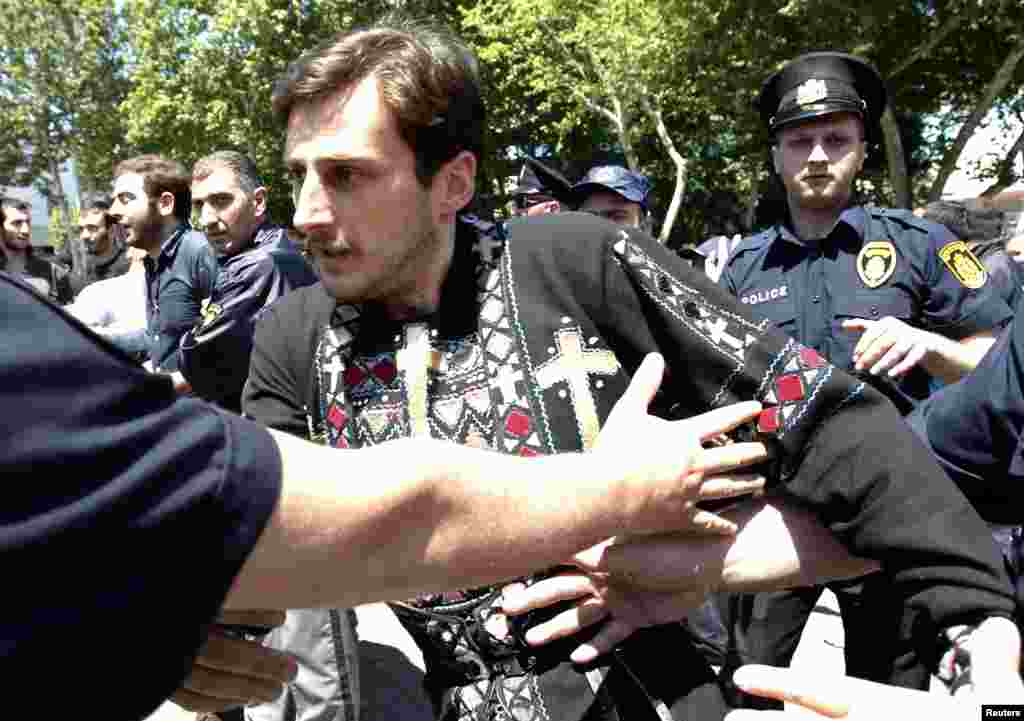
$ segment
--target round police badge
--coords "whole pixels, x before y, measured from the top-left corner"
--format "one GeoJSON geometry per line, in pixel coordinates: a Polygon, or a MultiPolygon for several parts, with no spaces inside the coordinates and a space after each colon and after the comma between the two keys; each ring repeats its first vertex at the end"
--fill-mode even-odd
{"type": "Polygon", "coordinates": [[[987,282],[987,272],[984,266],[971,251],[968,245],[963,241],[958,241],[949,242],[939,250],[939,257],[959,282],[965,287],[972,289],[980,288],[987,282]]]}
{"type": "Polygon", "coordinates": [[[887,281],[893,274],[896,266],[896,251],[894,245],[889,241],[870,241],[863,246],[856,259],[856,267],[858,275],[863,283],[870,288],[877,288],[887,281]]]}

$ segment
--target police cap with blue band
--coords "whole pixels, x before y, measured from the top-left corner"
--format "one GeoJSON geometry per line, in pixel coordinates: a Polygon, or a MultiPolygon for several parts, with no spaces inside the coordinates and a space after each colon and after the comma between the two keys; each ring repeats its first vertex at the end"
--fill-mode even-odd
{"type": "Polygon", "coordinates": [[[868,135],[877,137],[879,121],[887,101],[887,94],[883,81],[875,68],[863,59],[849,54],[833,52],[814,52],[797,57],[765,81],[757,101],[757,107],[766,126],[773,133],[786,126],[834,113],[849,112],[861,117],[868,135]]]}

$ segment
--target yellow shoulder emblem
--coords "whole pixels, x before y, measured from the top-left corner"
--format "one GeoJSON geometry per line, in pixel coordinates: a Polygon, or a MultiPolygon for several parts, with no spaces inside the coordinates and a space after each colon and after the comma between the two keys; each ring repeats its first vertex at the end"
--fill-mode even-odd
{"type": "Polygon", "coordinates": [[[980,288],[987,282],[987,272],[984,266],[971,251],[968,245],[963,241],[958,241],[949,242],[938,251],[939,257],[954,276],[963,286],[972,289],[980,288]]]}
{"type": "Polygon", "coordinates": [[[864,244],[856,259],[856,270],[862,282],[869,288],[876,288],[883,284],[893,275],[896,265],[896,251],[894,245],[889,241],[871,241],[864,244]]]}
{"type": "Polygon", "coordinates": [[[202,300],[200,311],[202,321],[200,327],[205,328],[211,324],[221,315],[223,308],[218,304],[212,303],[209,297],[202,300]]]}

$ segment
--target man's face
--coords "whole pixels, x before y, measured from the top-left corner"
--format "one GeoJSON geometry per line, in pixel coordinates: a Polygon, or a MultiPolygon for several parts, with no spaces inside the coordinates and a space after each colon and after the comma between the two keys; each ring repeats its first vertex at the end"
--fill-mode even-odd
{"type": "Polygon", "coordinates": [[[803,208],[811,210],[843,209],[848,202],[856,174],[862,169],[865,155],[862,124],[857,116],[848,112],[825,116],[782,129],[779,133],[773,152],[774,166],[786,189],[791,208],[803,208]]]}
{"type": "Polygon", "coordinates": [[[296,106],[288,119],[285,160],[292,178],[295,228],[307,236],[307,246],[328,292],[341,302],[374,301],[398,305],[417,294],[422,284],[425,265],[437,254],[441,241],[440,211],[434,190],[440,185],[440,172],[428,190],[416,178],[413,150],[400,138],[393,115],[381,102],[376,81],[371,77],[351,88],[339,90],[319,100],[296,106]]]}
{"type": "Polygon", "coordinates": [[[102,210],[88,210],[81,215],[78,226],[81,240],[87,251],[93,255],[103,255],[110,251],[112,240],[107,220],[102,210]]]}
{"type": "Polygon", "coordinates": [[[155,204],[145,192],[143,176],[129,172],[115,178],[110,216],[124,229],[125,241],[129,246],[142,248],[147,251],[159,246],[162,220],[155,204]]]}
{"type": "Polygon", "coordinates": [[[261,222],[265,200],[264,191],[258,188],[253,194],[246,194],[240,187],[236,173],[228,168],[217,168],[209,175],[193,182],[191,188],[193,213],[198,217],[199,226],[206,235],[216,254],[231,257],[250,247],[256,230],[261,222]]]}
{"type": "Polygon", "coordinates": [[[31,241],[31,221],[29,213],[19,209],[9,207],[4,209],[5,220],[4,225],[7,246],[12,249],[21,251],[29,248],[31,241]]]}
{"type": "Polygon", "coordinates": [[[617,224],[634,227],[640,227],[643,216],[640,204],[631,201],[612,191],[594,191],[581,204],[579,210],[601,216],[617,224]]]}

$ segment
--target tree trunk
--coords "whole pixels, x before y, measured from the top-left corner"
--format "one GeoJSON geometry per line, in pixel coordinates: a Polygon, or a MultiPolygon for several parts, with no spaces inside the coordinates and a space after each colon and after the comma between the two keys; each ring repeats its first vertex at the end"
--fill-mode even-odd
{"type": "Polygon", "coordinates": [[[889,178],[894,191],[894,205],[898,208],[912,209],[912,198],[905,156],[897,122],[890,106],[887,106],[881,118],[881,124],[888,169],[889,178]]]}
{"type": "Polygon", "coordinates": [[[662,244],[666,244],[671,234],[682,200],[687,178],[688,162],[678,151],[673,140],[667,130],[660,108],[655,108],[645,95],[643,99],[643,106],[654,123],[658,137],[674,164],[676,170],[674,191],[660,231],[658,239],[662,244]]]}
{"type": "Polygon", "coordinates": [[[964,148],[972,134],[993,105],[997,97],[1006,87],[1012,79],[1016,67],[1024,55],[1024,38],[1022,38],[1009,54],[986,88],[982,98],[961,128],[953,144],[945,155],[938,174],[929,192],[928,201],[933,202],[941,200],[943,190],[954,170],[964,148]]]}
{"type": "Polygon", "coordinates": [[[616,124],[620,142],[625,158],[628,167],[635,172],[639,172],[639,160],[630,137],[630,119],[620,99],[617,95],[613,95],[611,99],[613,104],[614,112],[617,117],[616,124]]]}

